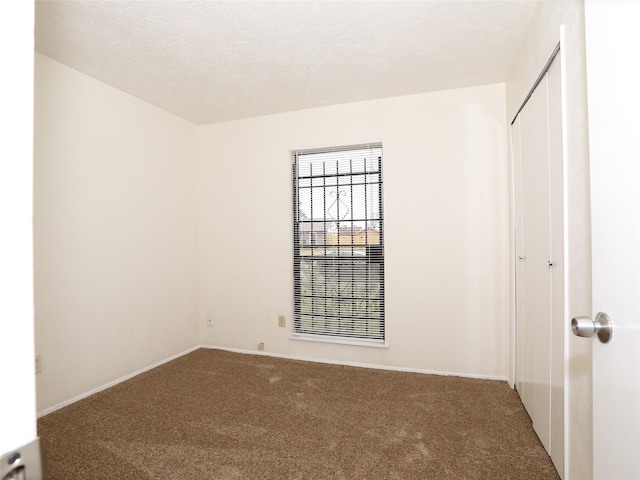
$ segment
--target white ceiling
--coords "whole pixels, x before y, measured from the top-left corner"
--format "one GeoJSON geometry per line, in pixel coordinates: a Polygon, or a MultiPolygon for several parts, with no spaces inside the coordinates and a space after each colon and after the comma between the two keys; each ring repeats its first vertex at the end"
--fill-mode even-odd
{"type": "Polygon", "coordinates": [[[408,1],[87,1],[38,0],[36,4],[35,33],[36,50],[68,66],[197,124],[203,124],[314,107],[505,81],[536,5],[534,1],[440,0],[408,1]]]}

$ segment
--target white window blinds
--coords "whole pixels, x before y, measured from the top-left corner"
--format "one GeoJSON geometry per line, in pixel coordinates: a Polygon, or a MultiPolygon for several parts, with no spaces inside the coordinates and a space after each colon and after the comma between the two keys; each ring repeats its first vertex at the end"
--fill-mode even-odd
{"type": "Polygon", "coordinates": [[[384,239],[382,183],[382,145],[377,144],[325,150],[301,151],[293,153],[294,279],[294,333],[335,337],[384,341],[384,239]]]}

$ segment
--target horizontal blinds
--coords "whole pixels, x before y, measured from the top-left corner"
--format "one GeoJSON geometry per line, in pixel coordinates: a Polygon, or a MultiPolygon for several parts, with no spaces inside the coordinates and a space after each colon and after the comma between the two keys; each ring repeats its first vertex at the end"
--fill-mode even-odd
{"type": "Polygon", "coordinates": [[[382,148],[380,144],[325,151],[320,150],[295,152],[293,165],[294,197],[294,328],[295,333],[363,339],[384,340],[384,244],[382,186],[382,148]]]}

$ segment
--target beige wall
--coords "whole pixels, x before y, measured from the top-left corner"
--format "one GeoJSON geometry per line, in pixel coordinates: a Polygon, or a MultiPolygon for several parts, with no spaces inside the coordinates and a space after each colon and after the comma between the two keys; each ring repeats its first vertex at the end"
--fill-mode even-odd
{"type": "Polygon", "coordinates": [[[253,350],[263,341],[268,353],[506,379],[508,372],[508,340],[507,172],[503,84],[359,103],[205,126],[198,128],[38,54],[36,58],[35,203],[36,317],[36,351],[42,355],[43,373],[37,376],[38,411],[45,411],[199,344],[253,350]],[[366,142],[383,141],[385,154],[385,185],[388,349],[289,340],[290,329],[277,328],[277,314],[292,315],[290,149],[366,142]],[[237,235],[240,227],[270,235],[237,235]],[[214,328],[204,326],[207,313],[213,314],[214,328]],[[196,179],[196,153],[201,171],[196,179]],[[405,238],[418,239],[408,248],[405,238]],[[196,263],[201,266],[196,282],[196,263]],[[199,212],[200,236],[196,233],[199,212]]]}
{"type": "Polygon", "coordinates": [[[147,104],[36,53],[35,74],[35,178],[34,182],[36,350],[42,357],[43,372],[37,376],[37,402],[41,412],[196,345],[196,229],[196,127],[188,122],[147,104]]]}
{"type": "Polygon", "coordinates": [[[568,313],[565,323],[567,379],[565,421],[565,431],[568,436],[568,447],[565,452],[565,479],[575,479],[586,480],[592,477],[591,343],[573,336],[569,329],[569,318],[578,315],[588,315],[591,311],[591,264],[589,174],[584,29],[584,10],[582,2],[574,1],[540,2],[506,86],[508,120],[511,121],[560,38],[560,26],[565,25],[565,42],[561,51],[566,87],[564,112],[565,116],[566,220],[567,235],[568,313]]]}
{"type": "Polygon", "coordinates": [[[266,352],[310,358],[381,365],[438,372],[504,378],[508,376],[509,348],[508,161],[506,156],[505,85],[500,84],[335,106],[204,126],[199,128],[199,332],[201,344],[256,351],[258,343],[264,342],[266,352]],[[292,309],[291,149],[357,144],[367,142],[383,142],[384,178],[387,349],[290,340],[292,309]],[[287,328],[278,328],[277,315],[287,315],[287,328]],[[205,327],[206,314],[213,314],[214,327],[205,327]],[[238,235],[239,229],[248,229],[257,235],[238,235]]]}

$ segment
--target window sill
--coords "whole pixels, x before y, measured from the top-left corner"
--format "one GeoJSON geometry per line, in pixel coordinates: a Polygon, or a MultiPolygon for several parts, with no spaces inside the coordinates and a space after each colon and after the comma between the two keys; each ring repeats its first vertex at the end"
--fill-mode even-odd
{"type": "Polygon", "coordinates": [[[288,338],[291,340],[315,342],[324,343],[341,344],[355,346],[360,346],[380,348],[390,348],[387,342],[383,340],[375,340],[359,339],[353,338],[353,339],[341,337],[334,337],[323,335],[299,334],[293,334],[288,338]]]}

